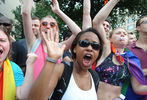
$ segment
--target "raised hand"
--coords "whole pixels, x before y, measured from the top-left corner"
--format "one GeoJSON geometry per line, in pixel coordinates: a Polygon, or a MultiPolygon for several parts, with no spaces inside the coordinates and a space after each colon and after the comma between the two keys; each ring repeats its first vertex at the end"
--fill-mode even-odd
{"type": "Polygon", "coordinates": [[[52,10],[54,13],[58,13],[60,9],[59,6],[59,4],[57,0],[52,0],[52,3],[54,4],[50,5],[52,10]]]}
{"type": "Polygon", "coordinates": [[[49,30],[47,31],[49,32],[42,32],[42,35],[47,48],[47,52],[48,56],[49,57],[55,60],[59,59],[63,54],[64,53],[65,45],[63,44],[60,48],[59,46],[59,42],[58,44],[59,37],[57,35],[59,34],[55,31],[53,30],[55,29],[51,29],[49,30]]]}
{"type": "Polygon", "coordinates": [[[26,64],[34,64],[34,63],[38,57],[35,53],[29,53],[27,56],[26,64]]]}
{"type": "Polygon", "coordinates": [[[90,14],[91,6],[91,0],[83,0],[83,17],[82,30],[84,30],[90,27],[92,27],[92,22],[90,14]]]}

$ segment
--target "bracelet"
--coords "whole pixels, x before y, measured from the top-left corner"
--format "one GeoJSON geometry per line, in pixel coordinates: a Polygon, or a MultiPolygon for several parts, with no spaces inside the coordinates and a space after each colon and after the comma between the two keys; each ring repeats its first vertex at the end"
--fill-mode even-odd
{"type": "Polygon", "coordinates": [[[57,61],[49,57],[46,57],[46,61],[54,63],[57,63],[57,61]]]}
{"type": "Polygon", "coordinates": [[[120,94],[119,98],[122,100],[126,99],[124,98],[126,97],[122,94],[120,94]]]}

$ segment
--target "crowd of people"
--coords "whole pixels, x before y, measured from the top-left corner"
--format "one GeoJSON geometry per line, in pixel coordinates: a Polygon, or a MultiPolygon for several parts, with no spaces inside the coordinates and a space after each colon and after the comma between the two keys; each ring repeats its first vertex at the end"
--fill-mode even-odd
{"type": "Polygon", "coordinates": [[[147,57],[147,15],[140,17],[136,23],[136,29],[139,33],[138,41],[135,34],[128,31],[121,27],[114,29],[110,32],[110,23],[107,18],[114,7],[118,4],[120,0],[110,0],[105,6],[100,9],[92,21],[90,14],[91,6],[91,0],[83,0],[83,14],[82,29],[69,17],[60,9],[59,5],[57,0],[52,0],[51,9],[56,14],[66,23],[70,30],[70,32],[65,32],[64,41],[60,42],[59,39],[59,30],[58,25],[55,19],[50,15],[48,15],[40,19],[37,17],[31,17],[31,12],[32,8],[33,0],[24,0],[22,8],[23,32],[26,38],[17,41],[11,36],[12,22],[8,18],[4,16],[0,17],[0,100],[13,100],[17,99],[28,100],[94,100],[147,100],[147,65],[146,61],[147,57]]]}

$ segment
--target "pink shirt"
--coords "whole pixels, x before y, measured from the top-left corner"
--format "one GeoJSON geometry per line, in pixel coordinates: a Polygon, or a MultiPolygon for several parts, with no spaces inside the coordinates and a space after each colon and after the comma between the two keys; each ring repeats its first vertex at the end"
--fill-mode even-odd
{"type": "MultiPolygon", "coordinates": [[[[34,80],[36,80],[39,75],[45,64],[46,59],[47,55],[47,54],[45,51],[44,53],[43,42],[42,43],[40,39],[39,41],[37,40],[36,44],[35,42],[32,48],[33,49],[32,52],[36,52],[35,53],[38,57],[35,62],[34,65],[34,80]]],[[[58,63],[61,63],[61,57],[58,61],[58,63]]]]}

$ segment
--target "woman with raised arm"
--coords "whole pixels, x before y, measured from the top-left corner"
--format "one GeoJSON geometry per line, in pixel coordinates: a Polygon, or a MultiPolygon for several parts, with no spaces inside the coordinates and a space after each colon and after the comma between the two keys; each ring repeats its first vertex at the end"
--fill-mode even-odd
{"type": "Polygon", "coordinates": [[[131,82],[134,92],[138,94],[147,94],[147,85],[145,85],[145,80],[143,72],[141,68],[140,62],[138,58],[130,51],[125,49],[128,43],[128,33],[123,28],[119,28],[115,29],[111,32],[110,39],[109,41],[106,37],[106,34],[104,30],[103,23],[108,16],[111,11],[115,5],[120,1],[118,0],[110,0],[98,13],[95,17],[93,21],[93,27],[98,30],[102,37],[103,37],[104,43],[102,57],[98,60],[96,69],[95,69],[98,73],[100,77],[101,82],[99,83],[98,100],[114,100],[119,98],[119,100],[124,100],[128,86],[129,82],[131,82]]]}
{"type": "MultiPolygon", "coordinates": [[[[45,59],[47,55],[47,48],[42,38],[38,39],[35,38],[34,34],[32,34],[32,26],[31,15],[31,11],[33,0],[24,0],[22,10],[23,23],[25,38],[26,36],[28,51],[30,52],[34,52],[38,57],[34,64],[34,79],[36,80],[45,63],[45,59]]],[[[58,42],[59,38],[59,37],[58,32],[59,34],[58,26],[56,21],[53,17],[49,16],[47,16],[41,19],[40,34],[41,36],[42,32],[49,33],[51,33],[45,36],[50,37],[51,34],[54,34],[53,40],[56,36],[57,37],[55,41],[58,42]]],[[[72,35],[68,40],[64,41],[61,43],[59,43],[59,47],[60,46],[64,44],[66,45],[65,51],[66,49],[67,51],[70,47],[72,42],[76,36],[78,32],[82,31],[81,30],[71,19],[62,12],[60,10],[60,12],[63,17],[61,17],[69,27],[73,34],[72,35]],[[69,24],[71,24],[75,27],[70,27],[72,26],[69,24]]],[[[57,7],[58,9],[58,2],[57,4],[56,0],[53,0],[53,5],[51,6],[52,8],[53,9],[57,7]]],[[[58,62],[61,62],[61,59],[59,59],[58,62]]]]}
{"type": "Polygon", "coordinates": [[[46,59],[46,64],[35,83],[30,93],[29,100],[44,100],[48,99],[49,96],[51,96],[51,100],[97,100],[97,92],[99,80],[98,74],[90,68],[94,61],[98,60],[101,57],[103,42],[99,34],[95,29],[90,28],[88,29],[80,32],[75,39],[72,44],[71,49],[73,61],[68,64],[65,63],[57,64],[56,63],[59,57],[63,55],[64,47],[65,49],[64,45],[60,48],[59,49],[58,44],[51,40],[44,37],[44,39],[46,43],[48,52],[48,56],[46,59]],[[52,77],[47,77],[50,76],[52,77]]]}

